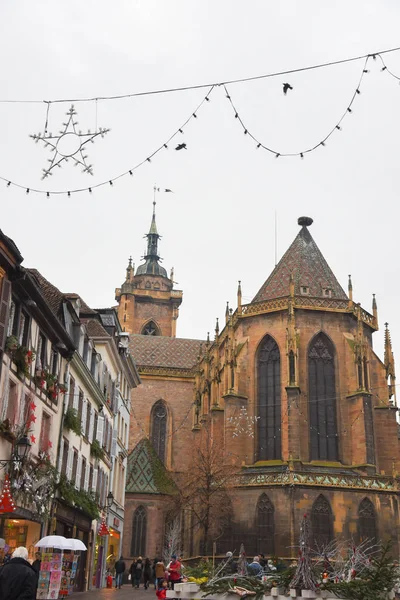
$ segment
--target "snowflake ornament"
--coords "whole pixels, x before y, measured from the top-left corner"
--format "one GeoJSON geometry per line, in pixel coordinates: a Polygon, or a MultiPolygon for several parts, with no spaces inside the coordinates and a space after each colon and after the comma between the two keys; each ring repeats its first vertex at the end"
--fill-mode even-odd
{"type": "Polygon", "coordinates": [[[253,417],[248,415],[246,406],[245,408],[243,405],[239,412],[239,414],[229,418],[228,421],[234,425],[232,437],[236,437],[242,434],[246,435],[250,437],[254,438],[255,432],[255,426],[260,417],[256,416],[253,417]]]}
{"type": "Polygon", "coordinates": [[[83,167],[82,172],[93,175],[93,165],[87,163],[88,155],[84,153],[86,144],[90,142],[94,144],[94,139],[99,136],[103,137],[111,129],[100,128],[92,133],[89,129],[86,134],[77,129],[78,121],[76,120],[77,113],[73,104],[66,114],[68,118],[62,125],[64,127],[57,136],[47,132],[29,135],[36,143],[43,142],[45,147],[49,148],[52,155],[48,160],[49,166],[43,169],[42,180],[51,175],[54,168],[57,167],[61,168],[63,162],[67,162],[70,158],[74,165],[83,167]]]}

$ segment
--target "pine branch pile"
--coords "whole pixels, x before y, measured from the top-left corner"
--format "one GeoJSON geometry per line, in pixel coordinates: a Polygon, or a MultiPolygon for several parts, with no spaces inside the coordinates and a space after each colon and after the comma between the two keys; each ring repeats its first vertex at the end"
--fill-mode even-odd
{"type": "Polygon", "coordinates": [[[310,537],[310,523],[306,514],[304,514],[300,528],[300,535],[298,557],[298,562],[295,574],[290,584],[290,588],[294,589],[315,591],[318,587],[312,563],[311,552],[309,545],[310,537]]]}

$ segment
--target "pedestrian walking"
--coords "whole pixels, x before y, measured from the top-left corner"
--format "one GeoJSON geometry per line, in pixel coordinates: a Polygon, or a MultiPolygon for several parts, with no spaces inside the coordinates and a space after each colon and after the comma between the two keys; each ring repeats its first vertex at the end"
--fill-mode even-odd
{"type": "Polygon", "coordinates": [[[37,573],[37,577],[39,577],[39,575],[41,564],[41,554],[40,552],[36,552],[35,555],[35,559],[33,563],[32,562],[32,567],[35,571],[37,573]]]}
{"type": "Polygon", "coordinates": [[[36,573],[28,561],[28,550],[24,547],[18,547],[13,553],[9,562],[0,568],[0,600],[35,600],[38,580],[36,573]]]}
{"type": "Polygon", "coordinates": [[[151,563],[149,558],[146,558],[144,562],[143,573],[144,589],[146,590],[148,589],[152,574],[151,573],[151,563]]]}
{"type": "Polygon", "coordinates": [[[129,570],[130,578],[132,587],[134,587],[136,582],[136,566],[137,562],[134,558],[133,560],[129,570]]]}
{"type": "Polygon", "coordinates": [[[117,588],[121,589],[123,577],[123,575],[126,570],[126,565],[124,560],[123,559],[122,555],[121,555],[119,560],[115,562],[115,571],[116,575],[115,584],[115,588],[117,588]]]}
{"type": "MultiPolygon", "coordinates": [[[[165,575],[166,569],[164,564],[162,560],[158,559],[155,566],[156,588],[157,590],[161,585],[162,581],[165,580],[165,575]]],[[[168,585],[168,581],[167,579],[167,583],[168,585]]]]}
{"type": "Polygon", "coordinates": [[[139,589],[142,576],[143,568],[143,560],[141,556],[139,556],[137,560],[136,565],[135,580],[136,588],[139,589]]]}

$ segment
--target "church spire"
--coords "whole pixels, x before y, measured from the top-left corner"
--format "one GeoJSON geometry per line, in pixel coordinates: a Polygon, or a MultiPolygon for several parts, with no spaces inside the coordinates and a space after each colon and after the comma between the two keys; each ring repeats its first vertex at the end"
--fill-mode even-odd
{"type": "Polygon", "coordinates": [[[396,398],[395,377],[395,373],[394,354],[393,356],[391,337],[387,321],[385,324],[384,352],[384,363],[386,371],[386,376],[388,381],[389,399],[394,395],[396,398]]]}
{"type": "Polygon", "coordinates": [[[146,263],[141,265],[137,268],[136,275],[157,275],[169,279],[166,270],[160,264],[160,258],[158,250],[158,241],[161,237],[158,233],[156,222],[156,203],[154,195],[153,206],[153,210],[151,223],[149,231],[146,235],[147,239],[147,250],[144,258],[146,263]]]}

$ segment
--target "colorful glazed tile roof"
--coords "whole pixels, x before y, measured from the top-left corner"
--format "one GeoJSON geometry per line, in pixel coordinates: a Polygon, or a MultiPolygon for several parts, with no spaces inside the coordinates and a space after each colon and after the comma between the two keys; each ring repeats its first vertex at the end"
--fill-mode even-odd
{"type": "Polygon", "coordinates": [[[143,438],[132,451],[128,457],[128,468],[126,484],[126,493],[169,494],[173,492],[175,487],[164,465],[156,453],[150,442],[147,438],[143,438]]]}
{"type": "Polygon", "coordinates": [[[307,295],[313,297],[329,297],[346,300],[348,298],[312,237],[307,227],[313,220],[303,216],[299,221],[302,228],[291,245],[254,298],[252,302],[256,302],[274,299],[284,296],[288,296],[290,292],[290,275],[294,276],[295,295],[307,295]],[[303,287],[307,288],[306,292],[301,291],[303,287]]]}
{"type": "Polygon", "coordinates": [[[138,366],[145,366],[166,367],[182,369],[191,369],[195,364],[200,351],[200,347],[203,342],[199,340],[179,338],[174,338],[163,336],[135,335],[131,335],[130,342],[130,347],[131,353],[135,361],[138,366]]]}

